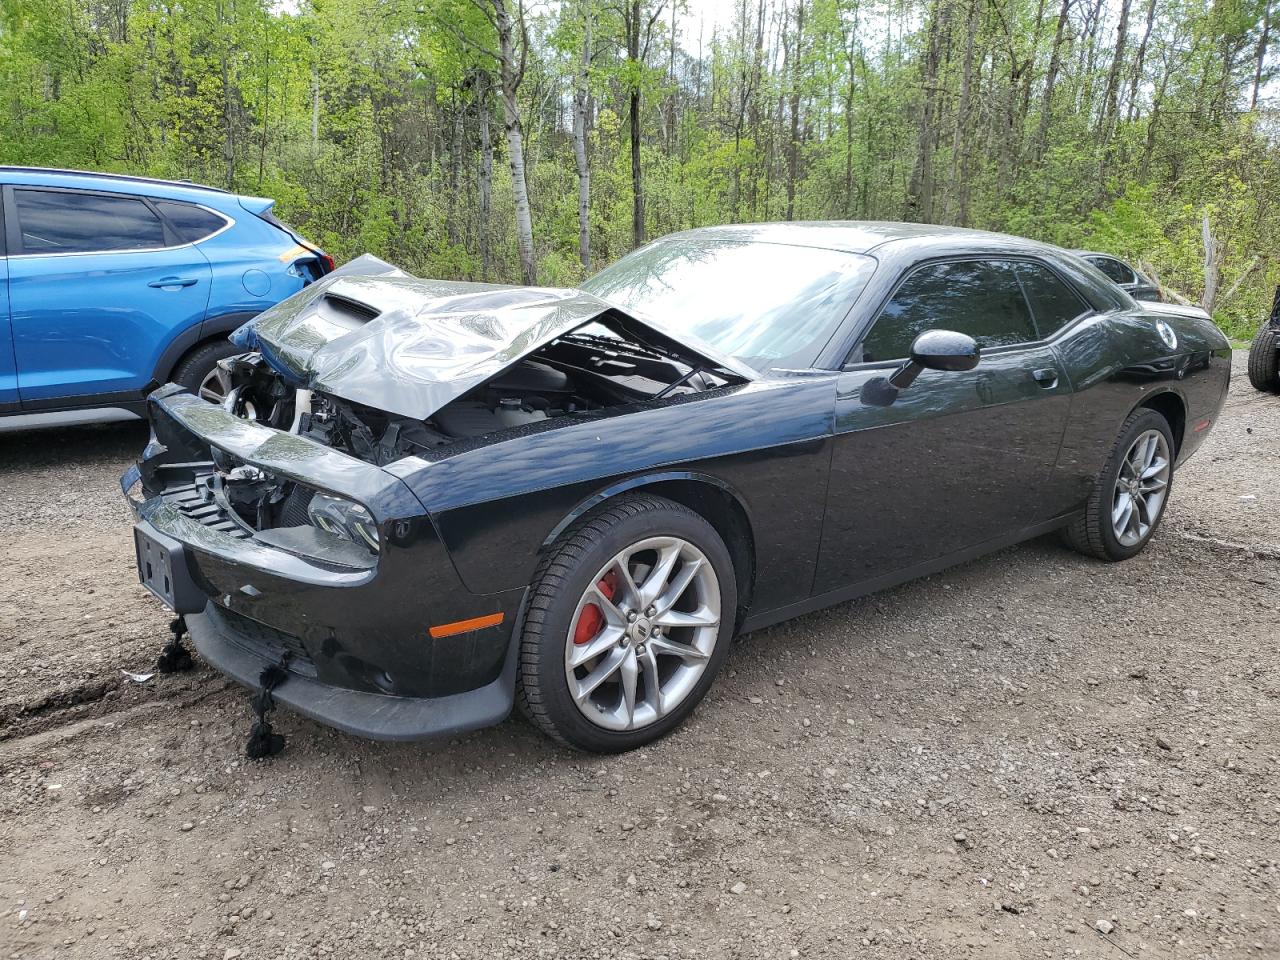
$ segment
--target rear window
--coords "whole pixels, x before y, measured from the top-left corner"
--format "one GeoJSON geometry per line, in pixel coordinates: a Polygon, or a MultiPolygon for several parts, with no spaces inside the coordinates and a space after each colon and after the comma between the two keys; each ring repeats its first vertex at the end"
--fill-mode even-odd
{"type": "Polygon", "coordinates": [[[160,248],[166,245],[163,223],[141,198],[60,191],[16,189],[14,198],[23,252],[29,254],[104,252],[160,248]]]}
{"type": "Polygon", "coordinates": [[[167,200],[152,200],[184,243],[193,243],[203,239],[223,228],[227,222],[222,216],[193,204],[167,200]]]}

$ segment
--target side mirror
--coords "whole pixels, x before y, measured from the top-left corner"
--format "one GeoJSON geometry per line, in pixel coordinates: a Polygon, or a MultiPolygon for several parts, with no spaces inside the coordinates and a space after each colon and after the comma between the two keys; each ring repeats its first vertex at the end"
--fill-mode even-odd
{"type": "Polygon", "coordinates": [[[922,370],[965,371],[973,369],[980,361],[980,348],[972,337],[956,332],[944,330],[930,330],[918,335],[910,347],[910,357],[886,378],[877,377],[864,383],[860,393],[860,400],[869,406],[886,407],[893,404],[900,390],[910,386],[922,370]]]}
{"type": "Polygon", "coordinates": [[[901,390],[911,385],[923,369],[950,371],[967,371],[976,367],[980,359],[980,348],[972,337],[957,332],[944,330],[929,330],[916,337],[910,348],[910,357],[888,379],[888,383],[901,390]]]}

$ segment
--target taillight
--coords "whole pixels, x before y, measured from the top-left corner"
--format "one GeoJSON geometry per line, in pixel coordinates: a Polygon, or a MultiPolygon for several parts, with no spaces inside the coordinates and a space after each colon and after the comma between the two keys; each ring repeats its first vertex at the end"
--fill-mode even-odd
{"type": "Polygon", "coordinates": [[[326,266],[325,274],[335,271],[335,262],[332,256],[320,251],[316,251],[320,259],[326,266]]]}

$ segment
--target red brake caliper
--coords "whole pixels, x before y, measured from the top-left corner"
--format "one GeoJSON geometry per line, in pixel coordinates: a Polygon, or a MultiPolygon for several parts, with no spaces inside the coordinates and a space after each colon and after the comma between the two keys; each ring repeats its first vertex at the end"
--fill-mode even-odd
{"type": "MultiPolygon", "coordinates": [[[[574,643],[578,645],[588,643],[597,636],[604,624],[604,615],[596,604],[588,603],[583,609],[574,631],[574,643]]],[[[597,587],[602,595],[612,601],[616,595],[618,590],[618,573],[611,570],[597,583],[597,587]]]]}

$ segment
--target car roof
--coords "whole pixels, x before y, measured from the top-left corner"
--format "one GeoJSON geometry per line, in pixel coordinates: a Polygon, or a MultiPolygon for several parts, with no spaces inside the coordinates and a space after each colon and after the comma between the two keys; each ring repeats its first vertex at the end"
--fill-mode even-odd
{"type": "Polygon", "coordinates": [[[1104,257],[1122,262],[1125,262],[1123,258],[1116,255],[1100,251],[1087,250],[1081,249],[1074,249],[1070,251],[1077,256],[1084,257],[1104,257]]]}
{"type": "Polygon", "coordinates": [[[886,221],[799,221],[701,227],[668,236],[744,242],[760,242],[812,247],[857,254],[867,254],[888,244],[908,242],[917,253],[923,250],[941,254],[970,251],[995,251],[1034,253],[1059,249],[1038,242],[1006,234],[943,225],[886,221]]]}
{"type": "Polygon", "coordinates": [[[212,200],[224,200],[235,197],[229,191],[216,187],[186,181],[144,177],[125,174],[96,172],[67,169],[0,165],[0,182],[16,185],[22,185],[107,190],[116,192],[209,203],[212,200]]]}

